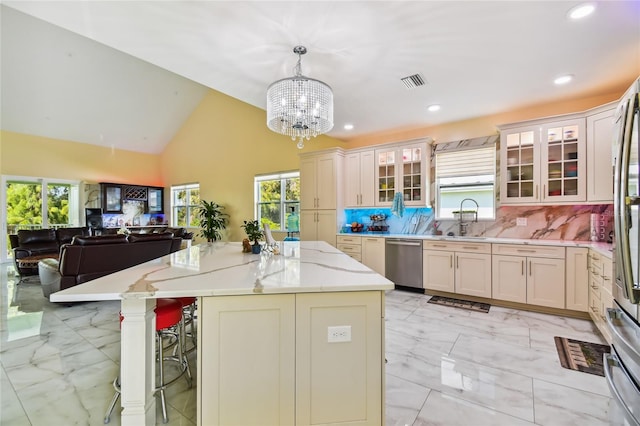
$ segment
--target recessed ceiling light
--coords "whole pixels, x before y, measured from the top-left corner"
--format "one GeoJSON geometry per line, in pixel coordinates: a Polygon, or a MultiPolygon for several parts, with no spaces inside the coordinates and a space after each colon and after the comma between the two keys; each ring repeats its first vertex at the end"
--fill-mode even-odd
{"type": "Polygon", "coordinates": [[[434,105],[430,105],[427,109],[429,110],[427,111],[434,112],[439,111],[441,108],[441,106],[437,104],[432,104],[434,105]]]}
{"type": "Polygon", "coordinates": [[[595,9],[595,4],[591,3],[586,3],[577,6],[569,10],[568,15],[570,19],[577,20],[583,18],[593,13],[595,9]]]}
{"type": "Polygon", "coordinates": [[[345,124],[344,126],[344,130],[352,130],[354,127],[354,125],[352,124],[345,124]]]}
{"type": "Polygon", "coordinates": [[[565,75],[557,77],[554,81],[554,84],[559,85],[563,85],[568,83],[573,80],[573,75],[565,75]]]}

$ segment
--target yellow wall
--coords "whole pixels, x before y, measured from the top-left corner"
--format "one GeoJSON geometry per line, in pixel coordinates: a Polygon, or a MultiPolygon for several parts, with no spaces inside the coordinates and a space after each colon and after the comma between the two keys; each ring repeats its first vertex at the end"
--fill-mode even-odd
{"type": "Polygon", "coordinates": [[[4,131],[0,131],[0,174],[5,175],[53,178],[83,181],[92,183],[105,182],[125,183],[156,186],[163,186],[162,177],[160,170],[160,156],[108,148],[80,143],[4,131]]]}
{"type": "Polygon", "coordinates": [[[265,111],[211,89],[201,103],[184,124],[162,154],[162,172],[165,186],[199,182],[201,199],[216,202],[224,206],[231,219],[228,229],[228,240],[242,240],[245,232],[239,227],[243,220],[254,219],[253,179],[255,175],[299,169],[299,153],[339,146],[346,147],[343,142],[324,136],[306,141],[304,150],[299,150],[290,138],[274,133],[267,128],[265,111]]]}

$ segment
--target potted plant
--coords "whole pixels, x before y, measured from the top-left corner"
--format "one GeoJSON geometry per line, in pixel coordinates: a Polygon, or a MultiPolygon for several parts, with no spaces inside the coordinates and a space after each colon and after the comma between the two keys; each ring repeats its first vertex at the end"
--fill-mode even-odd
{"type": "Polygon", "coordinates": [[[224,206],[218,204],[212,201],[201,200],[197,210],[198,219],[201,230],[200,235],[205,238],[210,242],[216,241],[222,239],[221,231],[225,229],[228,222],[228,214],[223,212],[224,206]]]}
{"type": "Polygon", "coordinates": [[[252,253],[256,254],[260,253],[261,246],[260,246],[259,242],[263,237],[263,231],[261,230],[259,222],[256,219],[251,221],[244,221],[242,227],[247,235],[250,241],[253,241],[252,249],[252,253]]]}

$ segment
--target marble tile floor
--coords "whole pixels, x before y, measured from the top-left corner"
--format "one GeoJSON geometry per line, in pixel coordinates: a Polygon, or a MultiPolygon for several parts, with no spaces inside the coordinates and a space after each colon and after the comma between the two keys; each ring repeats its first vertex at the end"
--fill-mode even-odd
{"type": "MultiPolygon", "coordinates": [[[[429,295],[390,290],[386,295],[386,424],[391,426],[418,425],[608,425],[609,392],[603,377],[563,369],[559,363],[553,339],[557,335],[605,344],[591,322],[492,306],[488,314],[469,311],[427,303],[429,295]]],[[[113,394],[111,383],[118,371],[119,345],[118,302],[96,302],[66,306],[48,302],[43,296],[37,280],[17,285],[12,266],[4,263],[0,268],[0,425],[102,425],[105,410],[113,394]]],[[[167,389],[170,425],[196,425],[196,388],[188,389],[183,379],[167,389]]],[[[118,404],[110,424],[119,425],[118,404]]],[[[195,355],[192,355],[192,368],[195,375],[195,355]]],[[[162,422],[158,404],[158,425],[162,422]]]]}

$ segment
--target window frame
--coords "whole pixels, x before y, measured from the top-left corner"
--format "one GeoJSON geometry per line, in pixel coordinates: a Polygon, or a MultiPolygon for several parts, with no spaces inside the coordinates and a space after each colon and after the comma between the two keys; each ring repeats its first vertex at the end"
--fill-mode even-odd
{"type": "MultiPolygon", "coordinates": [[[[473,192],[474,189],[486,188],[491,191],[491,206],[483,206],[481,203],[478,216],[478,220],[494,221],[496,217],[497,203],[497,172],[496,168],[497,154],[495,144],[490,146],[483,146],[460,150],[447,150],[440,152],[436,152],[434,156],[434,164],[435,170],[434,177],[435,203],[434,214],[436,220],[458,220],[454,215],[443,215],[441,209],[443,205],[441,197],[442,193],[442,189],[465,191],[469,191],[473,192]],[[488,150],[492,150],[492,173],[470,174],[450,175],[443,177],[438,175],[438,157],[442,155],[446,155],[450,153],[459,153],[463,151],[471,155],[477,150],[488,150]],[[461,181],[442,184],[440,179],[459,179],[461,181]],[[485,214],[481,215],[480,211],[490,209],[491,215],[485,214]],[[488,175],[492,177],[492,180],[487,179],[488,175]],[[473,181],[474,177],[478,180],[473,181]]],[[[459,166],[464,168],[464,164],[460,161],[459,166]]],[[[465,203],[464,210],[468,207],[465,203]]]]}
{"type": "Polygon", "coordinates": [[[191,200],[191,191],[196,190],[200,193],[200,187],[199,183],[190,183],[188,184],[172,185],[170,188],[171,218],[170,222],[172,227],[176,227],[193,228],[194,226],[190,225],[188,219],[196,214],[195,210],[199,205],[201,199],[198,193],[198,204],[189,204],[188,200],[191,200]],[[183,191],[186,191],[185,204],[184,206],[174,204],[176,192],[183,191]],[[178,218],[177,209],[180,208],[186,208],[186,221],[185,225],[178,224],[178,218]]]}
{"type": "Polygon", "coordinates": [[[260,182],[280,180],[280,229],[270,229],[274,232],[287,232],[286,226],[287,212],[289,206],[293,205],[297,205],[296,213],[300,214],[300,199],[296,200],[286,200],[286,194],[287,190],[286,185],[286,181],[290,179],[298,179],[298,186],[300,189],[300,171],[292,171],[260,175],[256,175],[254,178],[254,219],[259,221],[262,225],[261,209],[260,206],[274,204],[274,201],[266,202],[261,202],[260,191],[260,182]]]}

